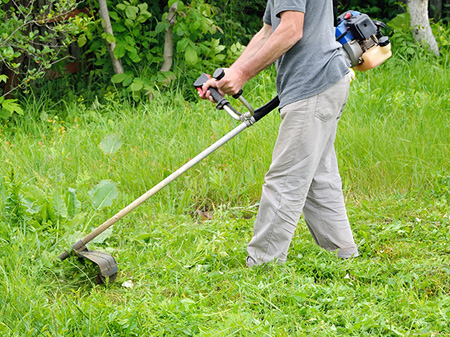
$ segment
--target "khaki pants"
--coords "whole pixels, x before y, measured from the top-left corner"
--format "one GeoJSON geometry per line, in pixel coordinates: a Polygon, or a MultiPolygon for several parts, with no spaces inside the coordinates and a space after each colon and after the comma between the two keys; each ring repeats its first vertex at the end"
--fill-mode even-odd
{"type": "Polygon", "coordinates": [[[336,251],[339,257],[346,258],[358,256],[358,252],[347,217],[342,190],[342,182],[339,174],[334,144],[338,122],[348,98],[350,75],[348,74],[335,84],[318,95],[287,105],[281,109],[282,120],[277,141],[274,148],[271,166],[265,177],[259,210],[254,227],[253,237],[248,246],[247,266],[251,266],[274,261],[281,263],[286,261],[288,249],[302,212],[309,229],[316,243],[328,251],[336,251]]]}

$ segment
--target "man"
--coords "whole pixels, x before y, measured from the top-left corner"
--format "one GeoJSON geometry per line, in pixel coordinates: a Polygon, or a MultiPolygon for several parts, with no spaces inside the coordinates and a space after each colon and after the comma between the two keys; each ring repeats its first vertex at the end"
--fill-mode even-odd
{"type": "Polygon", "coordinates": [[[269,0],[265,11],[263,27],[253,38],[242,54],[230,68],[225,70],[225,77],[218,81],[212,78],[203,87],[199,97],[211,99],[208,87],[217,87],[222,94],[235,95],[247,81],[274,62],[277,69],[277,89],[280,100],[281,123],[278,138],[273,151],[271,166],[265,177],[259,210],[254,227],[253,237],[248,245],[247,265],[250,267],[272,261],[285,263],[289,246],[302,211],[308,227],[316,243],[328,251],[337,251],[338,257],[345,258],[359,256],[346,213],[341,183],[334,146],[337,124],[347,100],[350,80],[349,67],[334,36],[332,0],[269,0]]]}

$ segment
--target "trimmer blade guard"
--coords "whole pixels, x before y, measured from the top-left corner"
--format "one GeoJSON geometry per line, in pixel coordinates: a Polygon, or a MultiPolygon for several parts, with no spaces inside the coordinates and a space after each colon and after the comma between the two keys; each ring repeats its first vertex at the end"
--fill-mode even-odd
{"type": "Polygon", "coordinates": [[[80,239],[73,247],[73,250],[79,257],[84,258],[98,265],[99,269],[99,273],[97,277],[98,284],[106,283],[107,277],[110,284],[114,281],[117,275],[118,267],[114,257],[106,253],[97,251],[89,250],[84,244],[80,239]]]}
{"type": "Polygon", "coordinates": [[[111,255],[97,251],[87,250],[80,252],[76,252],[79,256],[87,259],[91,261],[99,266],[99,272],[101,276],[106,277],[112,278],[113,275],[117,274],[118,270],[117,264],[115,260],[111,255]]]}

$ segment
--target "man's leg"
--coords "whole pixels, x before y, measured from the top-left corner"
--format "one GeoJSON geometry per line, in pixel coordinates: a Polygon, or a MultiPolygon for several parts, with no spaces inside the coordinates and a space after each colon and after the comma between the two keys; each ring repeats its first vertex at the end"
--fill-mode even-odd
{"type": "Polygon", "coordinates": [[[349,77],[346,76],[334,85],[320,94],[283,107],[281,114],[282,120],[277,141],[273,152],[272,163],[266,175],[261,198],[260,206],[255,224],[253,237],[247,248],[248,254],[247,265],[251,266],[276,260],[280,262],[285,262],[290,243],[301,214],[314,175],[330,138],[336,129],[337,123],[348,96],[349,77]]]}
{"type": "Polygon", "coordinates": [[[342,189],[342,184],[338,168],[336,155],[334,145],[335,133],[330,138],[312,181],[303,210],[304,217],[310,231],[316,243],[323,248],[332,251],[338,250],[337,255],[342,258],[358,257],[358,251],[353,236],[347,216],[342,189]]]}

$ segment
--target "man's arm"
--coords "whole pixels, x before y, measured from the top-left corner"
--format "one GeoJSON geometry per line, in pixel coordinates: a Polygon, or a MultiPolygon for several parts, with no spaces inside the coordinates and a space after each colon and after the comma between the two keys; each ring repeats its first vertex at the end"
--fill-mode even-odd
{"type": "MultiPolygon", "coordinates": [[[[267,30],[272,27],[266,24],[261,31],[256,34],[249,45],[241,56],[226,72],[224,78],[219,81],[213,80],[208,81],[203,87],[203,91],[212,86],[217,88],[223,93],[231,95],[238,93],[239,91],[248,80],[255,76],[262,70],[266,68],[274,62],[292,47],[296,43],[302,38],[303,33],[304,13],[295,11],[287,11],[280,13],[281,20],[280,24],[274,32],[268,35],[267,30]],[[257,36],[261,33],[261,36],[257,36]]],[[[201,98],[209,98],[209,91],[201,98]]]]}
{"type": "MultiPolygon", "coordinates": [[[[229,69],[226,69],[226,75],[229,70],[236,69],[243,64],[249,60],[253,55],[259,51],[272,34],[272,26],[265,23],[264,24],[260,31],[253,36],[253,37],[242,53],[229,69]]],[[[202,90],[199,94],[201,98],[208,99],[213,101],[209,91],[206,90],[210,87],[217,88],[217,83],[218,81],[214,79],[211,79],[203,85],[202,90]]],[[[219,90],[220,94],[223,95],[225,93],[219,90]]]]}
{"type": "Polygon", "coordinates": [[[237,68],[243,64],[256,54],[270,37],[272,33],[272,26],[265,23],[259,32],[255,34],[243,52],[239,57],[232,65],[229,69],[237,68]]]}

